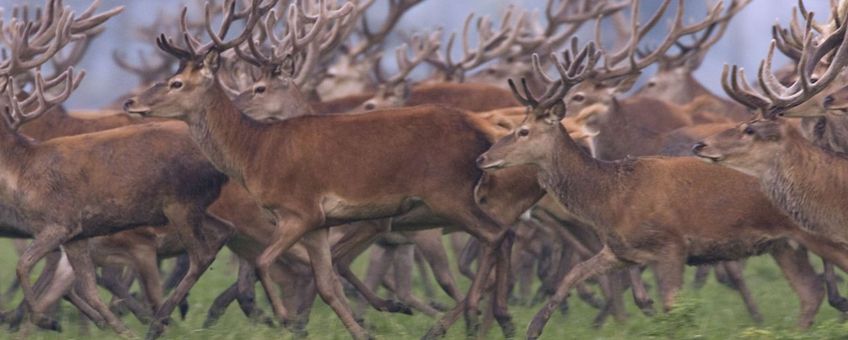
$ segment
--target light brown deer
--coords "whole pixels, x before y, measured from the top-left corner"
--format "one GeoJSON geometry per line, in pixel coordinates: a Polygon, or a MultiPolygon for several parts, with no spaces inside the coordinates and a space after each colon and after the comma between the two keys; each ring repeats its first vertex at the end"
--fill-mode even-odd
{"type": "MultiPolygon", "coordinates": [[[[567,55],[560,67],[561,82],[556,83],[538,100],[529,91],[519,97],[531,110],[524,122],[514,133],[500,140],[477,160],[480,168],[491,169],[530,164],[537,168],[539,179],[570,212],[587,221],[595,228],[605,246],[599,254],[577,266],[561,281],[556,293],[536,316],[527,331],[528,338],[538,338],[546,321],[576,283],[616,268],[637,265],[653,264],[657,269],[664,307],[669,310],[682,283],[683,265],[693,263],[740,259],[766,251],[777,242],[793,237],[820,255],[827,256],[821,249],[831,245],[826,241],[813,237],[796,226],[760,193],[753,178],[727,171],[719,171],[691,158],[635,158],[611,162],[597,160],[584,153],[568,136],[559,121],[566,112],[561,100],[572,86],[583,79],[600,57],[590,43],[579,55],[567,55]],[[661,214],[656,209],[657,205],[666,207],[661,214]],[[727,188],[719,193],[716,187],[727,188]]],[[[804,316],[814,313],[821,301],[822,291],[804,292],[806,285],[789,281],[801,296],[804,316]]],[[[818,280],[812,270],[798,277],[803,280],[818,280]]]]}

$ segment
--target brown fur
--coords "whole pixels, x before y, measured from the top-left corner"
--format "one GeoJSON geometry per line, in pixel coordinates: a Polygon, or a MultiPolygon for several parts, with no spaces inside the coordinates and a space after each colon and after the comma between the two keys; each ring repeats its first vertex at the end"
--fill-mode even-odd
{"type": "Polygon", "coordinates": [[[582,152],[559,124],[552,124],[548,113],[537,113],[538,119],[531,116],[519,130],[526,129],[530,132],[524,138],[517,133],[499,140],[478,162],[482,167],[505,167],[530,163],[538,167],[540,181],[570,211],[595,227],[605,247],[598,255],[578,266],[565,277],[553,299],[535,318],[528,331],[528,338],[535,338],[540,334],[544,324],[574,284],[622,265],[654,264],[658,270],[664,306],[670,308],[681,285],[684,264],[740,259],[767,251],[778,241],[792,236],[804,243],[810,240],[787,217],[774,207],[758,189],[754,179],[731,171],[719,171],[691,158],[642,158],[611,162],[599,161],[582,152]]]}
{"type": "MultiPolygon", "coordinates": [[[[426,106],[347,116],[298,117],[273,124],[260,125],[241,116],[209,74],[211,68],[189,65],[170,80],[180,79],[185,85],[175,90],[164,84],[155,86],[127,105],[131,112],[151,112],[157,116],[183,117],[189,124],[193,136],[204,152],[217,167],[242,184],[275,218],[278,224],[274,240],[258,260],[263,285],[271,297],[278,316],[285,318],[285,309],[269,288],[267,272],[270,262],[304,235],[321,295],[334,309],[355,337],[365,336],[364,330],[354,322],[344,300],[337,295],[340,287],[333,276],[325,249],[329,248],[322,227],[355,220],[393,216],[408,211],[423,200],[434,214],[464,227],[489,245],[498,245],[506,229],[478,208],[474,199],[474,189],[482,173],[474,167],[474,158],[490,144],[488,138],[474,127],[480,123],[467,113],[437,106],[426,106]],[[438,142],[422,145],[422,140],[438,142]]],[[[470,291],[466,308],[475,310],[484,278],[479,273],[470,291]]],[[[504,327],[509,327],[504,298],[496,300],[500,306],[495,314],[504,327]]],[[[508,266],[499,264],[497,272],[506,273],[508,266]]],[[[480,265],[484,273],[492,262],[480,265]]]]}

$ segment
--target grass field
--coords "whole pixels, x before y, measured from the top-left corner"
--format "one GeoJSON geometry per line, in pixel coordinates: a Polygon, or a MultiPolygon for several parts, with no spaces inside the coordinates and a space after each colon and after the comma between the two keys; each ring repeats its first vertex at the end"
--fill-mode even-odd
{"type": "MultiPolygon", "coordinates": [[[[572,299],[568,315],[555,314],[546,327],[542,339],[837,339],[848,339],[848,324],[840,322],[841,316],[824,302],[811,331],[797,332],[794,327],[797,311],[797,299],[769,256],[750,259],[746,268],[746,277],[765,319],[765,324],[756,325],[750,319],[737,293],[719,284],[712,277],[704,288],[697,290],[691,289],[692,268],[687,269],[687,283],[676,309],[671,313],[649,318],[642,315],[634,306],[628,291],[627,301],[630,318],[622,323],[610,321],[599,329],[591,328],[591,322],[597,311],[577,299],[572,299]]],[[[286,331],[249,323],[235,304],[231,306],[216,326],[210,329],[201,329],[208,307],[217,294],[234,281],[235,271],[228,261],[230,254],[224,250],[190,294],[191,311],[185,321],[175,320],[165,334],[165,339],[232,339],[239,340],[292,338],[286,331]]],[[[417,339],[426,332],[434,320],[419,314],[413,316],[370,312],[366,316],[368,325],[378,339],[417,339]]],[[[348,334],[329,308],[318,299],[312,313],[308,329],[311,339],[349,339],[348,334]]],[[[108,339],[119,338],[110,332],[92,329],[89,335],[81,335],[73,313],[64,313],[64,333],[36,332],[30,339],[108,339]]],[[[0,267],[7,269],[0,274],[0,288],[5,289],[14,274],[15,255],[9,242],[1,239],[3,246],[0,251],[0,267]]],[[[521,338],[524,329],[540,306],[510,306],[521,338]]],[[[460,320],[447,335],[449,339],[464,339],[464,323],[460,320]]],[[[144,336],[147,328],[130,317],[124,317],[125,322],[140,336],[144,336]]],[[[364,272],[364,256],[355,263],[356,272],[364,272]]],[[[499,329],[493,329],[486,339],[501,339],[499,329]]],[[[0,338],[16,338],[4,329],[0,334],[0,338]]],[[[463,278],[458,278],[464,289],[470,283],[463,278]]],[[[449,299],[442,293],[441,302],[448,303],[449,299]]],[[[270,309],[267,304],[262,305],[267,313],[270,309]]],[[[654,281],[646,276],[646,282],[654,281]]],[[[8,303],[4,309],[13,305],[8,303]]]]}

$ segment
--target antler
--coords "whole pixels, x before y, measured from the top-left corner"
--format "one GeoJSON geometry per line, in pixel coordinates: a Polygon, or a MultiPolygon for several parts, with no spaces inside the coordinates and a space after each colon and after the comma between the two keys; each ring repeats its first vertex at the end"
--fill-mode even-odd
{"type": "MultiPolygon", "coordinates": [[[[398,67],[398,72],[390,78],[382,82],[387,87],[391,87],[403,82],[412,70],[422,62],[429,56],[437,51],[440,46],[441,30],[436,30],[427,38],[422,38],[416,35],[411,38],[411,47],[413,55],[412,60],[409,59],[408,54],[409,47],[406,43],[396,49],[396,59],[398,67]]],[[[374,68],[379,70],[379,64],[374,68]]]]}
{"type": "Polygon", "coordinates": [[[138,64],[134,64],[128,61],[122,52],[115,50],[112,54],[113,61],[120,67],[126,71],[133,74],[139,78],[143,84],[147,84],[163,78],[163,75],[170,73],[173,65],[173,61],[158,56],[154,58],[159,61],[155,62],[150,61],[150,55],[146,54],[141,50],[138,51],[138,64]]]}
{"type": "MultiPolygon", "coordinates": [[[[628,75],[637,74],[643,69],[649,66],[664,56],[666,51],[674,45],[680,37],[690,35],[704,29],[725,18],[720,16],[723,6],[722,2],[716,3],[708,12],[705,20],[688,25],[684,24],[683,17],[685,8],[683,0],[678,0],[677,9],[669,32],[659,45],[654,50],[643,53],[638,53],[638,45],[641,40],[656,24],[668,8],[671,0],[664,0],[657,11],[643,26],[639,21],[639,1],[635,0],[631,9],[631,34],[628,44],[618,51],[604,55],[604,67],[599,70],[593,70],[592,78],[596,80],[605,80],[617,78],[628,75]]],[[[596,32],[600,31],[599,23],[596,27],[596,32]]],[[[596,40],[601,36],[597,32],[596,40]]]]}
{"type": "Polygon", "coordinates": [[[505,13],[501,20],[500,31],[494,32],[489,18],[485,16],[477,19],[476,26],[478,33],[478,44],[475,50],[471,51],[468,34],[475,13],[469,14],[464,23],[462,38],[462,47],[463,57],[457,62],[453,61],[451,55],[456,34],[451,34],[446,47],[444,56],[437,52],[433,58],[428,58],[427,62],[436,67],[449,79],[458,75],[461,79],[465,72],[500,56],[507,52],[516,41],[524,24],[525,13],[519,10],[516,16],[516,8],[511,6],[505,13]]]}
{"type": "Polygon", "coordinates": [[[363,37],[355,46],[351,48],[348,54],[353,58],[366,54],[370,50],[381,45],[385,39],[397,24],[405,13],[415,6],[421,3],[424,0],[389,0],[389,5],[388,14],[386,15],[383,23],[377,31],[372,31],[367,20],[367,16],[361,14],[361,33],[363,37]]]}
{"type": "Polygon", "coordinates": [[[692,35],[694,41],[690,44],[683,43],[679,40],[674,43],[678,50],[677,54],[665,54],[661,56],[660,61],[661,65],[668,67],[677,67],[687,62],[694,56],[696,56],[710,49],[715,43],[719,41],[726,31],[730,21],[733,17],[747,6],[752,0],[732,0],[724,15],[714,21],[704,30],[700,38],[695,37],[696,33],[692,35]]]}
{"type": "Polygon", "coordinates": [[[289,75],[293,77],[296,84],[303,84],[310,72],[328,50],[334,48],[339,41],[340,31],[350,24],[350,16],[354,11],[355,6],[349,1],[337,9],[330,9],[324,0],[319,0],[311,6],[319,12],[313,15],[305,13],[302,8],[292,4],[287,11],[287,20],[284,35],[279,38],[274,32],[274,27],[279,19],[273,10],[259,28],[262,34],[271,44],[268,55],[262,52],[259,42],[253,39],[247,39],[249,53],[239,48],[234,50],[241,59],[258,67],[277,73],[289,63],[292,68],[289,75]]]}
{"type": "Polygon", "coordinates": [[[164,33],[157,38],[157,44],[159,48],[181,60],[197,60],[213,49],[219,52],[223,52],[240,44],[251,37],[254,27],[265,14],[276,5],[277,0],[270,0],[268,4],[262,5],[264,0],[253,0],[247,12],[244,26],[242,31],[237,37],[227,41],[222,40],[227,34],[234,20],[242,18],[246,15],[235,11],[236,4],[234,0],[227,0],[224,5],[225,10],[223,18],[217,32],[211,27],[212,6],[208,1],[205,7],[206,31],[212,41],[202,44],[189,32],[187,16],[187,7],[183,8],[181,15],[181,29],[186,48],[179,47],[164,33]]]}
{"type": "Polygon", "coordinates": [[[788,86],[782,85],[772,71],[772,61],[775,49],[778,45],[777,41],[773,40],[769,48],[767,57],[761,62],[758,73],[758,84],[764,95],[758,93],[746,85],[739,87],[738,82],[746,82],[743,70],[734,66],[732,74],[728,74],[726,65],[722,81],[726,91],[733,98],[751,108],[759,109],[764,116],[768,118],[804,103],[829,88],[843,86],[844,82],[834,82],[840,75],[848,62],[848,27],[843,20],[836,20],[839,24],[834,31],[829,34],[818,37],[814,37],[813,12],[806,13],[807,23],[797,69],[798,78],[794,83],[788,86]],[[814,73],[821,66],[825,66],[824,70],[814,77],[814,73]]]}
{"type": "MultiPolygon", "coordinates": [[[[551,60],[555,66],[560,75],[560,79],[551,83],[548,87],[543,95],[537,99],[527,85],[526,79],[522,78],[521,83],[524,94],[519,91],[513,80],[509,79],[508,83],[514,95],[519,102],[534,109],[538,114],[542,114],[547,109],[560,102],[570,89],[585,79],[590,73],[602,56],[601,52],[597,50],[593,42],[588,43],[576,56],[573,52],[577,46],[577,40],[575,37],[572,41],[572,48],[563,52],[563,60],[560,60],[555,53],[551,53],[551,60]]],[[[532,59],[539,60],[538,55],[534,54],[532,59]]],[[[546,78],[551,78],[542,72],[542,76],[546,78]]]]}

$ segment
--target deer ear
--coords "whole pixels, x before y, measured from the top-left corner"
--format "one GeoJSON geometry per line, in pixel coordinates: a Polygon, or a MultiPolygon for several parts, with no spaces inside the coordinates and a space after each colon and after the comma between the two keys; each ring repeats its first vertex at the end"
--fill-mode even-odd
{"type": "Polygon", "coordinates": [[[638,73],[634,75],[626,76],[619,81],[614,87],[616,93],[624,93],[629,91],[635,84],[641,74],[642,73],[638,73]]]}
{"type": "Polygon", "coordinates": [[[212,50],[205,55],[203,59],[203,64],[201,70],[202,74],[206,77],[210,78],[214,78],[214,76],[218,69],[220,65],[220,59],[219,54],[216,50],[212,50]]]}
{"type": "Polygon", "coordinates": [[[559,124],[559,121],[563,119],[566,113],[566,109],[565,105],[562,101],[558,101],[554,106],[549,109],[549,115],[548,119],[552,122],[559,124]]]}

